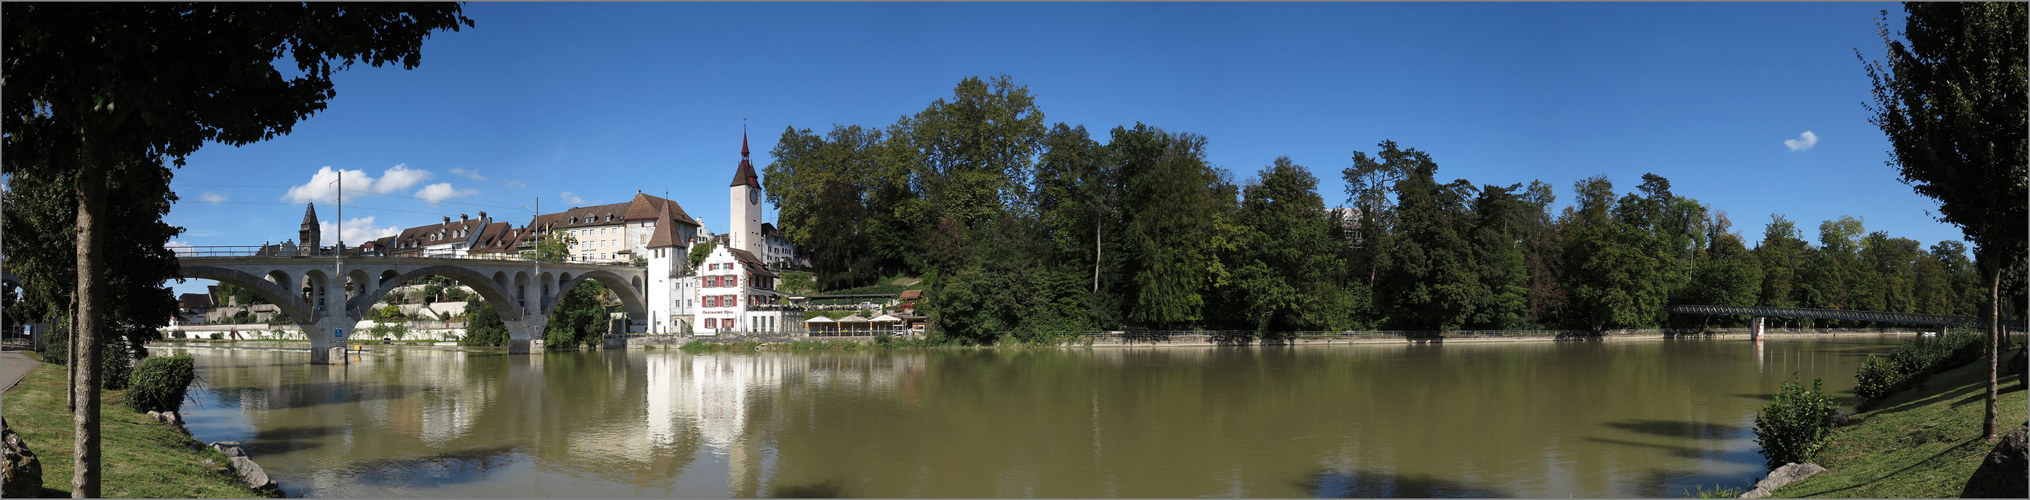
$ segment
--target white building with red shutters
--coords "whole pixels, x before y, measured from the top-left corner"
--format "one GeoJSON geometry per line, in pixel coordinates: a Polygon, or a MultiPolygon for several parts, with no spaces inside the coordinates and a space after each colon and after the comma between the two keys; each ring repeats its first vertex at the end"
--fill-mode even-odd
{"type": "MultiPolygon", "coordinates": [[[[700,237],[686,238],[662,229],[676,226],[660,220],[642,249],[649,264],[650,333],[681,333],[687,330],[696,335],[715,335],[723,333],[779,333],[800,330],[800,324],[786,325],[781,308],[784,296],[775,290],[778,276],[767,267],[765,260],[756,253],[766,250],[766,243],[761,220],[761,182],[752,164],[746,140],[743,136],[742,156],[729,189],[731,208],[727,245],[716,245],[704,261],[693,268],[688,260],[690,245],[702,242],[700,237]]],[[[669,218],[672,214],[658,214],[658,219],[669,218]]]]}

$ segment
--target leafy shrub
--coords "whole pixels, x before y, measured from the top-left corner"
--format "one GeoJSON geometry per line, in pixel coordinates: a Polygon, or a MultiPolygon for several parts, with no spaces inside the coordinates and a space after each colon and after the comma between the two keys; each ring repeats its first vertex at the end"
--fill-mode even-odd
{"type": "Polygon", "coordinates": [[[1919,337],[1906,340],[1883,361],[1871,355],[1856,373],[1857,385],[1855,392],[1864,405],[1878,401],[1887,396],[1910,388],[1930,375],[1977,361],[1985,351],[1985,336],[1974,328],[1960,327],[1938,337],[1919,337]]]}
{"type": "Polygon", "coordinates": [[[213,332],[209,334],[209,339],[214,340],[221,340],[223,337],[222,333],[217,332],[213,332]]]}
{"type": "MultiPolygon", "coordinates": [[[[100,361],[99,385],[102,389],[117,390],[125,388],[127,383],[127,377],[132,367],[131,355],[124,339],[116,334],[101,338],[99,347],[100,361]]],[[[67,328],[53,328],[40,337],[41,347],[41,357],[44,362],[59,365],[65,365],[69,362],[71,342],[67,328]]]]}
{"type": "Polygon", "coordinates": [[[1771,471],[1788,463],[1808,463],[1824,445],[1835,424],[1833,417],[1837,408],[1830,397],[1822,393],[1822,380],[1815,379],[1812,387],[1808,390],[1795,381],[1785,381],[1773,401],[1755,417],[1755,442],[1762,447],[1761,454],[1766,458],[1766,467],[1771,471]]]}
{"type": "Polygon", "coordinates": [[[159,411],[174,411],[179,409],[188,388],[195,378],[194,369],[194,358],[187,353],[173,356],[148,358],[132,373],[130,386],[126,394],[126,404],[136,412],[159,411]]]}
{"type": "Polygon", "coordinates": [[[1857,385],[1854,390],[1856,396],[1865,402],[1876,401],[1901,389],[1908,379],[1901,368],[1892,359],[1883,359],[1870,354],[1856,373],[1857,385]]]}

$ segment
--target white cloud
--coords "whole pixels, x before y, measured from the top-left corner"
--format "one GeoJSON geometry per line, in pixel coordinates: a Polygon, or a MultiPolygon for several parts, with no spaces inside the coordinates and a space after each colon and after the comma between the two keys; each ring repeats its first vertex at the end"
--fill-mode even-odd
{"type": "Polygon", "coordinates": [[[1796,139],[1784,141],[1784,144],[1793,152],[1811,149],[1818,142],[1818,138],[1812,131],[1805,131],[1796,139]]]}
{"type": "Polygon", "coordinates": [[[165,244],[165,248],[179,257],[191,257],[196,255],[194,246],[187,242],[179,241],[170,241],[165,244]]]}
{"type": "Polygon", "coordinates": [[[586,201],[581,197],[571,192],[561,192],[561,200],[568,204],[579,205],[586,203],[586,201]]]}
{"type": "Polygon", "coordinates": [[[519,180],[511,180],[503,182],[504,186],[517,189],[526,189],[527,185],[519,180]]]}
{"type": "Polygon", "coordinates": [[[201,197],[202,201],[215,204],[225,202],[229,199],[227,195],[210,191],[206,191],[201,197]]]}
{"type": "Polygon", "coordinates": [[[423,181],[427,180],[433,176],[430,172],[418,169],[408,169],[405,164],[399,164],[386,170],[380,179],[374,182],[372,190],[377,193],[390,193],[407,189],[423,181]]]}
{"type": "Polygon", "coordinates": [[[293,203],[320,202],[330,203],[334,198],[337,187],[334,183],[342,177],[347,191],[356,192],[391,193],[407,189],[432,177],[432,173],[424,170],[407,168],[405,164],[398,164],[384,171],[379,179],[369,176],[362,170],[334,170],[328,166],[323,167],[305,184],[291,187],[283,199],[293,203]]]}
{"type": "Polygon", "coordinates": [[[439,183],[429,185],[418,191],[415,196],[429,202],[434,206],[443,201],[450,199],[471,196],[478,194],[478,190],[469,188],[463,189],[454,189],[450,183],[439,183]]]}
{"type": "MultiPolygon", "coordinates": [[[[344,240],[349,247],[355,247],[366,242],[383,237],[399,234],[400,228],[393,226],[382,228],[376,226],[375,217],[370,217],[348,219],[344,225],[344,240]]],[[[320,246],[327,246],[336,244],[339,232],[333,223],[320,221],[320,246]]]]}
{"type": "Polygon", "coordinates": [[[482,181],[488,178],[478,173],[478,169],[467,170],[462,168],[454,167],[449,171],[453,174],[473,180],[478,180],[482,181]]]}

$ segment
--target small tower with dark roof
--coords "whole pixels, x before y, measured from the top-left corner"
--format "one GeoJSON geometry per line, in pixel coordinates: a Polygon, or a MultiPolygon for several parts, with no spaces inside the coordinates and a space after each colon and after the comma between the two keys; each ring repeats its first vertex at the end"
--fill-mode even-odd
{"type": "Polygon", "coordinates": [[[314,203],[308,203],[306,209],[306,213],[299,229],[299,240],[303,246],[313,248],[321,244],[321,228],[314,210],[314,203]]]}

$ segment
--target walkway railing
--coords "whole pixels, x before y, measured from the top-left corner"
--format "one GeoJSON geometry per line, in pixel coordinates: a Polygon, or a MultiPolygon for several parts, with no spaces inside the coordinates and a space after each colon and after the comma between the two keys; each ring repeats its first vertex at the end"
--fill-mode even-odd
{"type": "MultiPolygon", "coordinates": [[[[1986,319],[1969,316],[1829,309],[1746,306],[1682,305],[1669,306],[1669,312],[1681,314],[1727,315],[1863,321],[1908,324],[1949,326],[1966,325],[1986,325],[1986,319]]],[[[2023,329],[2022,319],[2003,321],[2006,327],[2012,329],[2023,329]]]]}
{"type": "MultiPolygon", "coordinates": [[[[333,258],[335,254],[332,247],[301,247],[289,245],[265,245],[261,246],[173,246],[168,248],[179,258],[243,258],[254,257],[277,258],[333,258]]],[[[528,262],[535,260],[516,253],[480,253],[476,254],[455,250],[404,249],[367,251],[357,247],[344,248],[343,257],[349,259],[396,258],[417,258],[528,262]]],[[[624,260],[588,258],[574,255],[559,259],[544,259],[542,263],[588,264],[597,265],[632,266],[631,262],[624,260]]]]}

